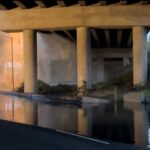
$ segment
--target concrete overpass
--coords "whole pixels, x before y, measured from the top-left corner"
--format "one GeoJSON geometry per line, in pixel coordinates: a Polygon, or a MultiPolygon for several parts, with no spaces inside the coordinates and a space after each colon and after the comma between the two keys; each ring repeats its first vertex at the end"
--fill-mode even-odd
{"type": "Polygon", "coordinates": [[[36,92],[37,72],[36,49],[36,37],[34,31],[51,32],[55,32],[69,38],[71,40],[77,41],[77,83],[78,87],[83,86],[83,81],[87,81],[87,86],[90,87],[91,85],[91,48],[133,48],[133,85],[145,85],[147,78],[147,59],[146,36],[147,30],[150,25],[150,17],[149,0],[133,0],[132,2],[128,0],[73,0],[69,1],[61,0],[34,0],[28,1],[22,0],[18,1],[12,0],[7,1],[0,1],[0,30],[8,32],[19,31],[23,31],[24,35],[24,65],[25,70],[24,74],[25,92],[36,92]]]}

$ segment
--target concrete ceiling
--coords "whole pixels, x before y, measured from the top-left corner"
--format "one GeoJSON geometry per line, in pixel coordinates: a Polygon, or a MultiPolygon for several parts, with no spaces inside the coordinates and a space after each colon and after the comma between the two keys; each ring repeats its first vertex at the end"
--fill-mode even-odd
{"type": "Polygon", "coordinates": [[[65,7],[77,5],[81,6],[90,5],[119,5],[123,5],[140,4],[148,4],[150,3],[149,0],[0,0],[0,3],[3,8],[8,9],[13,9],[18,7],[25,8],[33,8],[38,6],[43,7],[57,7],[55,6],[65,7]]]}
{"type": "MultiPolygon", "coordinates": [[[[91,47],[94,48],[132,48],[132,30],[130,29],[98,29],[92,28],[90,29],[91,41],[91,47]]],[[[59,35],[70,40],[74,42],[76,42],[76,31],[74,30],[69,30],[65,31],[60,30],[61,31],[45,31],[42,33],[54,34],[54,33],[59,35]]]]}

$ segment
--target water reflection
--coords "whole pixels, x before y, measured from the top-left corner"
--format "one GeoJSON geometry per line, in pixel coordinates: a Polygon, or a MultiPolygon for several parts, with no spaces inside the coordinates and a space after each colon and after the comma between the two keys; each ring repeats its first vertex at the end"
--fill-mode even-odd
{"type": "Polygon", "coordinates": [[[79,108],[78,111],[78,131],[77,129],[78,133],[78,134],[87,135],[91,136],[92,134],[92,109],[90,108],[79,108]]]}
{"type": "Polygon", "coordinates": [[[72,132],[76,132],[77,130],[77,108],[75,107],[70,107],[62,106],[64,107],[54,105],[40,104],[38,106],[38,125],[40,126],[49,128],[62,130],[72,132]]]}
{"type": "Polygon", "coordinates": [[[12,97],[4,96],[0,96],[0,118],[3,119],[22,123],[36,125],[43,127],[62,130],[67,131],[98,138],[103,139],[109,139],[115,141],[119,141],[121,142],[135,144],[143,146],[150,146],[150,131],[149,127],[150,119],[150,105],[144,105],[128,103],[117,102],[113,103],[112,102],[108,103],[92,104],[82,105],[82,107],[79,107],[71,105],[55,105],[38,102],[39,103],[28,101],[23,99],[12,97]]]}
{"type": "Polygon", "coordinates": [[[16,98],[4,96],[0,96],[0,118],[6,120],[8,120],[21,123],[36,125],[37,121],[37,103],[29,102],[31,101],[21,100],[16,98]]]}
{"type": "Polygon", "coordinates": [[[148,116],[148,111],[150,111],[149,105],[143,105],[131,103],[125,103],[125,105],[124,106],[129,110],[133,111],[134,117],[133,119],[134,123],[134,138],[135,144],[140,145],[149,145],[148,136],[148,123],[149,125],[148,116]]]}

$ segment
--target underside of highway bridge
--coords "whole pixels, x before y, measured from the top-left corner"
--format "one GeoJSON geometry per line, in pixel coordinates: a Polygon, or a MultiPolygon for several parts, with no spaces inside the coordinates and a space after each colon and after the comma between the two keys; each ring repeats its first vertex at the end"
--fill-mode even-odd
{"type": "MultiPolygon", "coordinates": [[[[53,61],[49,67],[58,66],[58,62],[60,65],[58,71],[54,76],[56,77],[56,74],[60,74],[60,78],[65,75],[60,73],[60,67],[63,71],[63,65],[71,63],[71,69],[73,66],[75,71],[71,70],[68,74],[73,71],[73,75],[69,81],[74,84],[75,81],[78,87],[82,87],[85,80],[87,84],[87,87],[91,87],[92,84],[107,79],[107,76],[112,76],[113,70],[117,69],[117,62],[121,62],[122,66],[133,62],[133,85],[137,86],[145,85],[147,80],[147,74],[148,70],[147,63],[147,52],[146,37],[150,24],[150,17],[149,0],[68,0],[29,0],[31,1],[23,0],[18,1],[14,0],[0,0],[0,30],[4,32],[22,32],[23,36],[24,66],[24,84],[25,92],[36,92],[38,76],[45,76],[43,73],[50,75],[48,72],[40,73],[36,70],[43,70],[42,62],[44,58],[48,63],[48,57],[54,57],[54,52],[45,53],[45,57],[41,58],[45,49],[40,47],[42,44],[41,40],[45,40],[45,43],[50,47],[47,49],[53,49],[55,46],[55,54],[59,48],[52,44],[59,45],[62,41],[55,37],[58,36],[72,43],[69,49],[70,51],[75,49],[75,53],[71,53],[73,56],[69,58],[75,61],[66,61],[65,63],[61,61],[53,61]],[[106,72],[108,73],[104,75],[104,66],[109,68],[106,72]],[[38,64],[37,59],[42,61],[38,64]],[[110,66],[114,63],[113,67],[110,66]]],[[[65,41],[61,49],[66,50],[68,45],[65,41]]],[[[54,79],[50,78],[51,82],[52,83],[54,79]]],[[[57,72],[54,68],[52,72],[57,72]]],[[[61,83],[60,79],[56,79],[61,83]]],[[[65,54],[65,51],[61,52],[65,54]]]]}

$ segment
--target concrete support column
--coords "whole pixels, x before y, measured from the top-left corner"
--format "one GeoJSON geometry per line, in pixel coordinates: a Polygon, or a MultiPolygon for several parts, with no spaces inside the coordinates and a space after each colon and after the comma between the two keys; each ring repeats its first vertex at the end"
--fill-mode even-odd
{"type": "Polygon", "coordinates": [[[81,27],[77,28],[77,85],[79,89],[80,87],[84,86],[84,80],[87,83],[86,86],[88,88],[92,87],[91,86],[91,51],[90,38],[90,34],[87,27],[81,27]]]}
{"type": "Polygon", "coordinates": [[[146,35],[146,31],[144,27],[142,27],[136,26],[138,27],[133,27],[133,84],[136,86],[142,86],[146,84],[147,78],[148,67],[147,58],[147,46],[146,42],[147,44],[146,35]]]}
{"type": "Polygon", "coordinates": [[[23,41],[24,47],[24,92],[31,93],[35,93],[37,90],[37,59],[36,42],[36,35],[34,31],[32,30],[26,30],[24,31],[23,32],[23,39],[24,43],[23,41]]]}

